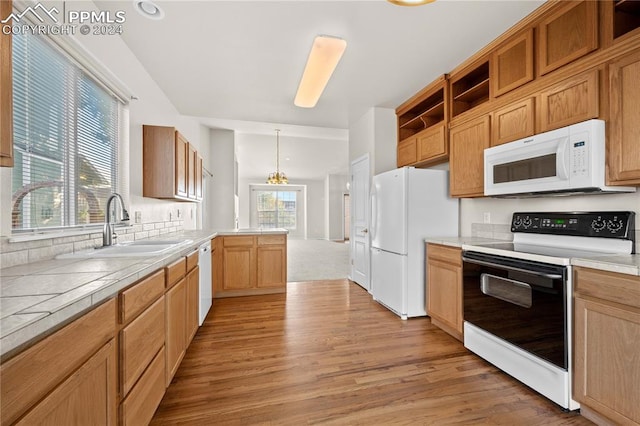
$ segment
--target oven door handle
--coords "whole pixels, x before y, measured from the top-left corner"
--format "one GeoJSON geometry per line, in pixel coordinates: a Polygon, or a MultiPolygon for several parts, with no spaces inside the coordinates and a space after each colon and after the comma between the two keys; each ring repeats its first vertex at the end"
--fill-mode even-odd
{"type": "Polygon", "coordinates": [[[469,258],[463,255],[462,258],[463,261],[480,265],[520,272],[543,277],[551,279],[561,279],[564,277],[559,274],[553,274],[541,272],[537,272],[533,270],[504,265],[502,264],[485,261],[478,260],[469,258]]]}

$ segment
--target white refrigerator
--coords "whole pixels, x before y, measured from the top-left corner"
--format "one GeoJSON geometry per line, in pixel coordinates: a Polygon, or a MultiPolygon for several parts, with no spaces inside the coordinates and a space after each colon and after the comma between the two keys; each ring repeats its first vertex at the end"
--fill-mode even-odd
{"type": "Polygon", "coordinates": [[[425,238],[430,237],[458,237],[459,227],[459,201],[449,197],[448,171],[405,167],[373,176],[371,195],[371,292],[374,299],[404,319],[427,315],[425,291],[426,287],[425,238]]]}

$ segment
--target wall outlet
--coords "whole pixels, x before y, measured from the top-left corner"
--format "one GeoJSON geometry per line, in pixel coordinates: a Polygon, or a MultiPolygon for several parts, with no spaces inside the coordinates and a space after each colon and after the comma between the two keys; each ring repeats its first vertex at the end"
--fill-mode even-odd
{"type": "Polygon", "coordinates": [[[177,209],[177,218],[180,218],[181,216],[181,210],[179,209],[177,209]]]}
{"type": "Polygon", "coordinates": [[[487,224],[491,223],[491,216],[490,212],[484,212],[483,215],[483,223],[487,224]]]}
{"type": "Polygon", "coordinates": [[[140,211],[135,211],[134,216],[135,223],[138,224],[142,223],[142,212],[140,211]]]}
{"type": "Polygon", "coordinates": [[[172,216],[173,216],[171,212],[169,212],[169,222],[173,221],[172,220],[172,216]]]}

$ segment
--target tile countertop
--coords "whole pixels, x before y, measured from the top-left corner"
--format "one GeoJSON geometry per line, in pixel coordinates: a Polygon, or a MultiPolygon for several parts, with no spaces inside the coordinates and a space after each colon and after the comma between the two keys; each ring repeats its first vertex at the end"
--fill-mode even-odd
{"type": "MultiPolygon", "coordinates": [[[[633,254],[629,255],[605,255],[587,258],[577,257],[570,260],[571,265],[578,266],[631,275],[640,276],[640,254],[633,254]]],[[[430,237],[425,239],[426,243],[440,244],[460,248],[464,245],[471,246],[478,244],[504,243],[507,241],[494,239],[473,237],[430,237]]]]}
{"type": "Polygon", "coordinates": [[[92,258],[71,258],[53,259],[0,269],[0,357],[5,358],[11,356],[21,350],[37,338],[48,335],[79,315],[115,296],[120,290],[196,249],[204,242],[218,236],[243,235],[278,234],[289,233],[283,229],[241,229],[237,230],[205,231],[186,231],[175,234],[166,234],[154,239],[185,239],[192,240],[191,244],[181,246],[160,255],[142,257],[92,258]]]}

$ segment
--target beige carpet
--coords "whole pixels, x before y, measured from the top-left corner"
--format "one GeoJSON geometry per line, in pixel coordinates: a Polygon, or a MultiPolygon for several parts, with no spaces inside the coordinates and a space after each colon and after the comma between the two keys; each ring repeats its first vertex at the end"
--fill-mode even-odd
{"type": "Polygon", "coordinates": [[[287,243],[288,245],[287,272],[289,282],[304,281],[341,279],[347,278],[350,272],[349,255],[349,244],[324,240],[313,240],[289,239],[287,243]]]}

